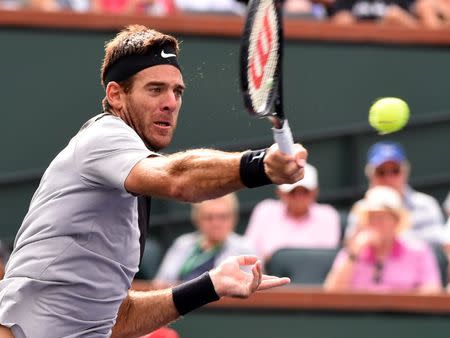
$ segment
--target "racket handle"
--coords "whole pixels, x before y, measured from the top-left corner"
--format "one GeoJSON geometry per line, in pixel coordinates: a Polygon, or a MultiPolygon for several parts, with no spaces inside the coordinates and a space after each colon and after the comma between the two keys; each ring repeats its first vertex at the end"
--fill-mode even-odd
{"type": "Polygon", "coordinates": [[[280,150],[285,153],[291,155],[293,155],[293,138],[292,133],[287,120],[284,120],[282,128],[278,129],[279,128],[272,128],[273,133],[275,142],[277,143],[280,150]]]}

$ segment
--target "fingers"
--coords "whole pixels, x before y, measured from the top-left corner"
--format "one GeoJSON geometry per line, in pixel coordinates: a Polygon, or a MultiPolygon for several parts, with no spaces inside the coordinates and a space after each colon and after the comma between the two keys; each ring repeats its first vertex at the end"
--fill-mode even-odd
{"type": "Polygon", "coordinates": [[[303,167],[306,165],[306,161],[308,156],[308,152],[307,151],[302,145],[298,144],[296,144],[294,148],[294,155],[296,163],[301,167],[303,167]]]}
{"type": "Polygon", "coordinates": [[[276,276],[263,274],[262,276],[262,280],[274,279],[279,278],[281,277],[276,276]]]}
{"type": "Polygon", "coordinates": [[[295,183],[304,177],[304,168],[308,154],[305,148],[299,144],[294,144],[294,155],[288,155],[278,150],[278,146],[274,143],[269,149],[264,160],[265,169],[266,173],[274,184],[295,183]]]}
{"type": "Polygon", "coordinates": [[[251,265],[255,264],[258,260],[258,258],[257,256],[249,255],[243,255],[241,256],[237,256],[237,258],[239,265],[251,265]]]}
{"type": "Polygon", "coordinates": [[[262,281],[261,264],[260,260],[259,262],[258,260],[252,268],[253,277],[252,282],[250,288],[251,292],[252,292],[256,291],[259,287],[262,281]]]}
{"type": "Polygon", "coordinates": [[[289,283],[290,283],[290,279],[287,277],[280,278],[271,276],[267,276],[272,278],[263,279],[259,285],[257,291],[267,290],[268,289],[285,285],[289,283]]]}

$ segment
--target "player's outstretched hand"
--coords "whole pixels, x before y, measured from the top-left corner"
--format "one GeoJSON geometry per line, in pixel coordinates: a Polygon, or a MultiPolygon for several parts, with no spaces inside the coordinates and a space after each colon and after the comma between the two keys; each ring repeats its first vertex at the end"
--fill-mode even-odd
{"type": "Polygon", "coordinates": [[[306,149],[301,144],[294,144],[293,155],[286,154],[280,151],[277,144],[273,144],[268,150],[264,159],[264,164],[265,172],[274,184],[284,184],[289,183],[291,184],[296,182],[303,178],[304,174],[304,168],[308,154],[306,149]]]}
{"type": "Polygon", "coordinates": [[[221,297],[225,296],[232,297],[246,298],[256,291],[268,289],[275,287],[284,285],[289,283],[290,279],[285,277],[281,278],[262,274],[261,269],[261,263],[256,256],[234,256],[227,259],[217,267],[210,271],[210,276],[217,294],[221,297]],[[251,273],[249,273],[244,271],[239,267],[252,265],[251,273]]]}

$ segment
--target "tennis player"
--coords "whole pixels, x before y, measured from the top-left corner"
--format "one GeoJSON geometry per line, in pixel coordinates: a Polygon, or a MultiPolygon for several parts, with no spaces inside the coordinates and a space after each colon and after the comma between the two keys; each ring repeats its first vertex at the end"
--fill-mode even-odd
{"type": "Polygon", "coordinates": [[[192,202],[213,198],[247,187],[251,188],[273,183],[294,183],[303,177],[303,166],[308,152],[298,144],[294,156],[283,154],[275,146],[262,150],[233,153],[204,149],[192,150],[162,157],[158,152],[170,144],[175,129],[185,86],[178,61],[179,46],[175,38],[141,26],[130,26],[122,31],[106,45],[101,77],[106,93],[103,103],[104,112],[88,121],[51,163],[44,174],[17,235],[13,252],[7,265],[5,277],[0,286],[0,337],[33,338],[92,337],[133,337],[145,334],[203,305],[225,296],[247,297],[254,291],[286,284],[290,279],[262,275],[260,262],[253,256],[232,257],[216,268],[191,281],[171,289],[141,293],[129,291],[133,277],[137,271],[148,219],[149,202],[141,196],[153,196],[192,202]],[[253,273],[244,273],[240,265],[250,265],[253,273]]]}

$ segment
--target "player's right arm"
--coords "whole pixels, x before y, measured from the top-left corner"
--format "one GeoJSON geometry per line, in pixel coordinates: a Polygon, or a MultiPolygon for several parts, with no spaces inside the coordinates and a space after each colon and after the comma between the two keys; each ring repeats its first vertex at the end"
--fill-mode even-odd
{"type": "MultiPolygon", "coordinates": [[[[140,161],[133,167],[125,181],[126,190],[135,194],[174,199],[189,202],[196,202],[217,197],[244,188],[240,173],[241,159],[244,153],[232,153],[209,149],[199,149],[181,152],[165,157],[159,156],[149,157],[140,161]]],[[[264,158],[264,170],[269,179],[275,184],[294,183],[303,177],[303,166],[307,156],[306,150],[300,145],[295,146],[295,155],[291,156],[281,152],[274,146],[268,149],[264,158]]]]}

